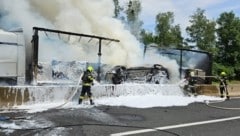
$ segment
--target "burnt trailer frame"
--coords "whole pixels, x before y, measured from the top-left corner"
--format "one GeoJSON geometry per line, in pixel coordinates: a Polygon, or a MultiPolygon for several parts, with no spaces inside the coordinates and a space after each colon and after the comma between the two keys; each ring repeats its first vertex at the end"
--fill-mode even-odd
{"type": "MultiPolygon", "coordinates": [[[[212,76],[212,65],[213,61],[212,54],[206,51],[197,50],[187,49],[180,49],[176,48],[175,50],[179,50],[180,52],[180,77],[182,77],[183,65],[183,57],[182,59],[183,55],[183,51],[187,51],[192,52],[206,54],[208,56],[209,62],[208,66],[208,70],[204,71],[206,72],[206,76],[212,76]]],[[[209,84],[211,84],[211,79],[207,79],[206,83],[209,84]]]]}
{"type": "MultiPolygon", "coordinates": [[[[179,57],[179,64],[180,68],[179,69],[180,79],[184,78],[187,75],[183,75],[184,68],[183,67],[183,53],[186,52],[198,53],[207,55],[209,61],[208,62],[206,65],[205,76],[206,77],[204,83],[207,84],[211,84],[212,82],[212,78],[208,78],[211,76],[212,76],[212,65],[213,61],[212,58],[212,54],[206,51],[198,50],[187,49],[181,48],[170,48],[170,50],[175,50],[180,52],[179,57]]],[[[194,69],[196,70],[199,68],[194,69]]],[[[162,50],[161,47],[160,50],[162,50]]]]}
{"type": "MultiPolygon", "coordinates": [[[[208,58],[209,61],[207,62],[205,71],[206,73],[205,78],[206,76],[205,83],[207,84],[211,84],[212,82],[212,77],[211,79],[212,73],[212,65],[213,61],[212,54],[206,51],[198,50],[189,49],[183,48],[163,48],[157,46],[157,45],[155,46],[149,46],[151,47],[155,47],[158,51],[159,54],[166,55],[166,54],[171,55],[175,55],[179,57],[175,58],[179,61],[179,77],[180,79],[184,78],[185,75],[184,75],[183,71],[185,70],[183,66],[184,53],[186,52],[190,53],[194,53],[205,54],[208,58]],[[169,51],[178,51],[173,53],[169,51]]],[[[147,53],[147,48],[149,48],[150,47],[145,45],[144,48],[143,56],[145,57],[146,51],[147,53]]],[[[200,68],[195,68],[198,69],[200,68]]]]}
{"type": "Polygon", "coordinates": [[[98,55],[98,63],[97,76],[97,80],[100,81],[101,63],[101,59],[102,51],[101,53],[102,47],[102,41],[116,42],[120,42],[120,40],[104,37],[93,35],[84,34],[80,33],[77,33],[65,31],[50,29],[37,27],[33,27],[34,35],[33,33],[32,40],[32,60],[29,72],[30,72],[29,75],[30,76],[29,79],[31,80],[30,82],[34,80],[36,81],[37,77],[38,64],[38,60],[39,42],[39,34],[38,36],[39,31],[55,33],[60,34],[71,35],[75,36],[84,37],[90,38],[90,40],[94,39],[98,39],[99,41],[98,55]]]}

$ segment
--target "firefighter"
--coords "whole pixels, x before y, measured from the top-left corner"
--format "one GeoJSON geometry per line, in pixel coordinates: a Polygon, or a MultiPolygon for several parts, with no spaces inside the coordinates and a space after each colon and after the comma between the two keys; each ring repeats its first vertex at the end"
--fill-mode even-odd
{"type": "Polygon", "coordinates": [[[197,82],[194,71],[191,71],[188,79],[188,85],[191,93],[195,95],[196,95],[195,85],[197,82]]]}
{"type": "Polygon", "coordinates": [[[94,105],[94,103],[92,99],[91,87],[93,84],[94,79],[93,74],[93,72],[94,70],[92,66],[88,66],[86,71],[84,71],[84,73],[81,79],[82,79],[82,88],[79,100],[79,104],[81,104],[83,100],[86,93],[87,93],[87,94],[89,98],[91,106],[92,105],[94,105]]]}
{"type": "Polygon", "coordinates": [[[122,68],[117,68],[119,69],[116,69],[115,73],[113,75],[112,80],[113,84],[121,84],[124,80],[123,81],[124,77],[123,70],[122,68]]]}
{"type": "Polygon", "coordinates": [[[220,75],[219,81],[220,79],[219,88],[221,96],[219,97],[223,98],[224,96],[223,94],[225,91],[227,99],[229,99],[229,96],[227,86],[227,80],[226,73],[225,72],[221,72],[220,75]]]}

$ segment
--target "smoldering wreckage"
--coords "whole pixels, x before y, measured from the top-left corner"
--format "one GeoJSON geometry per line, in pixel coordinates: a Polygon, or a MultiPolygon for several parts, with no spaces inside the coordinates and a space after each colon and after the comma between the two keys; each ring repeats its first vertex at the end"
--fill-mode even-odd
{"type": "MultiPolygon", "coordinates": [[[[132,83],[139,85],[148,83],[149,84],[168,84],[172,76],[167,67],[166,67],[161,64],[152,64],[145,66],[128,67],[123,65],[116,65],[102,64],[101,59],[102,41],[115,42],[122,42],[118,40],[99,36],[76,33],[37,27],[33,27],[32,45],[31,47],[27,47],[24,40],[23,30],[5,31],[0,32],[0,51],[11,52],[11,54],[0,54],[0,76],[1,84],[0,91],[4,92],[0,100],[0,107],[11,107],[23,104],[30,104],[40,102],[46,102],[59,100],[60,101],[73,99],[76,86],[79,86],[79,78],[88,65],[92,65],[96,71],[95,75],[98,82],[102,84],[103,90],[113,91],[117,92],[117,88],[115,86],[119,84],[132,83]],[[50,62],[39,62],[38,58],[40,45],[39,40],[39,32],[67,35],[72,36],[78,36],[82,38],[94,39],[98,40],[98,60],[96,63],[88,62],[85,60],[75,60],[69,61],[53,60],[50,62]],[[66,90],[62,92],[62,96],[57,98],[41,98],[35,94],[38,90],[44,91],[49,95],[50,93],[61,90],[66,90]]],[[[153,46],[145,46],[143,57],[149,49],[146,48],[153,48],[160,54],[175,58],[180,66],[179,70],[180,80],[188,77],[190,72],[194,72],[198,84],[207,84],[212,82],[207,76],[211,75],[211,55],[205,52],[180,49],[164,49],[162,50],[153,46]],[[204,58],[193,68],[189,68],[186,63],[195,56],[204,58]]],[[[95,97],[102,95],[109,95],[100,93],[95,95],[95,97]]],[[[185,90],[189,90],[184,86],[185,90]]]]}

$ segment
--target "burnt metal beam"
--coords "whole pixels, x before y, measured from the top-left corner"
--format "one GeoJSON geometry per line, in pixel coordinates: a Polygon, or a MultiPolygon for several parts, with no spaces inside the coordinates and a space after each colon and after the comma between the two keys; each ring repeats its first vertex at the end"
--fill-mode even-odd
{"type": "Polygon", "coordinates": [[[100,80],[101,66],[101,54],[102,56],[101,49],[102,43],[102,39],[99,39],[99,44],[98,57],[98,68],[97,73],[98,73],[97,77],[97,81],[101,82],[100,81],[100,80]]]}
{"type": "Polygon", "coordinates": [[[46,31],[55,33],[59,33],[69,35],[79,36],[92,38],[95,39],[93,38],[98,39],[109,41],[120,42],[119,40],[110,38],[103,37],[94,35],[83,34],[79,33],[68,32],[66,31],[56,30],[44,28],[37,27],[33,27],[33,30],[42,31],[46,31]]]}
{"type": "Polygon", "coordinates": [[[6,42],[0,42],[0,46],[2,44],[7,45],[11,45],[18,46],[18,43],[6,42]]]}
{"type": "Polygon", "coordinates": [[[33,48],[32,48],[33,50],[32,59],[33,57],[32,62],[32,66],[31,70],[33,70],[30,75],[31,75],[31,80],[36,81],[37,81],[37,77],[38,65],[38,55],[39,45],[39,41],[38,30],[34,30],[34,35],[32,37],[32,42],[33,48]]]}
{"type": "Polygon", "coordinates": [[[32,67],[34,74],[34,79],[37,79],[37,73],[38,57],[39,39],[38,35],[38,31],[42,31],[46,33],[47,32],[57,33],[60,38],[60,34],[71,35],[75,36],[79,36],[80,37],[79,39],[80,41],[81,37],[86,37],[90,38],[89,42],[93,39],[98,39],[99,41],[99,45],[98,54],[98,63],[97,76],[97,80],[100,81],[101,67],[101,57],[102,53],[101,50],[102,46],[102,42],[103,40],[111,42],[120,42],[119,40],[115,39],[108,38],[94,35],[83,34],[79,33],[68,32],[66,31],[56,30],[44,28],[37,27],[33,27],[34,33],[32,41],[33,47],[33,58],[32,67]]]}

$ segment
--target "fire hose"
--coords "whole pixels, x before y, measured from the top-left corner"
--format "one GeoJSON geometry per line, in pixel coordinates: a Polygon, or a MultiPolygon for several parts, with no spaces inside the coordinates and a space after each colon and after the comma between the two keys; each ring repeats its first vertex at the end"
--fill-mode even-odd
{"type": "MultiPolygon", "coordinates": [[[[218,109],[227,110],[240,110],[240,107],[231,107],[219,106],[213,105],[215,104],[222,103],[226,101],[226,100],[227,99],[223,99],[223,100],[210,101],[206,101],[205,104],[209,107],[218,109]]],[[[227,100],[235,99],[240,99],[240,97],[237,97],[228,99],[227,100]]]]}
{"type": "Polygon", "coordinates": [[[68,103],[70,101],[71,101],[76,94],[79,88],[79,85],[81,81],[81,78],[83,74],[81,74],[76,86],[76,88],[72,91],[71,92],[68,98],[65,99],[64,103],[55,107],[49,109],[57,109],[62,107],[68,103]]]}
{"type": "Polygon", "coordinates": [[[222,81],[224,80],[222,80],[217,76],[194,76],[197,77],[204,77],[215,78],[219,80],[221,80],[219,81],[223,84],[227,99],[226,97],[226,99],[218,100],[210,101],[206,101],[205,103],[208,107],[220,109],[225,110],[240,110],[240,107],[231,107],[217,106],[213,104],[215,104],[222,103],[226,101],[227,100],[236,99],[240,99],[240,97],[231,97],[230,99],[228,91],[226,84],[222,81]]]}

